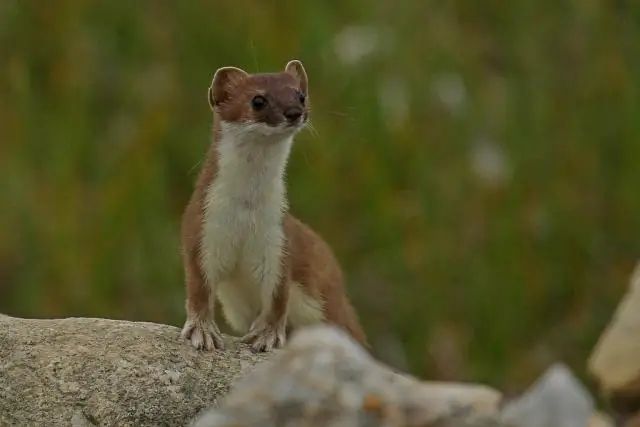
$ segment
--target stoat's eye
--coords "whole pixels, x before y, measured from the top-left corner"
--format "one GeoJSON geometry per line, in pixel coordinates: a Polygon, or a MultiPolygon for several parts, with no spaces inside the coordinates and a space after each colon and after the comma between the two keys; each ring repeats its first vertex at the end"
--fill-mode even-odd
{"type": "Polygon", "coordinates": [[[301,104],[304,105],[306,100],[306,95],[302,92],[298,91],[298,97],[301,104]]]}
{"type": "Polygon", "coordinates": [[[261,95],[257,95],[252,99],[251,104],[253,109],[257,111],[264,109],[267,106],[268,102],[266,98],[261,95]]]}

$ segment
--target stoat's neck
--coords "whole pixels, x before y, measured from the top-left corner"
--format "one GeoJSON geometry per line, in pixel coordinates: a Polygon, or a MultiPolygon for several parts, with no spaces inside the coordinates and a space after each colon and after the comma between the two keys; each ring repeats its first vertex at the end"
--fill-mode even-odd
{"type": "Polygon", "coordinates": [[[283,135],[256,136],[252,133],[240,132],[223,125],[220,130],[217,146],[218,154],[218,169],[212,190],[216,193],[215,198],[219,200],[223,199],[229,203],[239,202],[245,207],[256,209],[270,209],[284,210],[286,206],[286,189],[284,181],[285,170],[293,139],[293,135],[283,135]]]}

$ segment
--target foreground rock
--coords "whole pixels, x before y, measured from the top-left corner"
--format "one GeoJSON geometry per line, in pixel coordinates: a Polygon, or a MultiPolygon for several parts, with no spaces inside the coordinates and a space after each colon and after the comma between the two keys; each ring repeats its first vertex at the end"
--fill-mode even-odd
{"type": "Polygon", "coordinates": [[[622,420],[631,418],[640,419],[640,262],[633,272],[628,292],[621,301],[611,321],[598,341],[588,362],[588,369],[597,380],[604,394],[610,399],[612,407],[622,420]]]}
{"type": "Polygon", "coordinates": [[[152,425],[183,426],[203,408],[216,403],[216,399],[226,392],[234,380],[252,369],[254,365],[266,357],[254,355],[245,347],[227,338],[225,351],[214,353],[199,353],[179,338],[179,328],[149,323],[80,318],[49,320],[22,319],[0,316],[0,425],[33,426],[39,425],[56,426],[148,426],[152,425]]]}
{"type": "Polygon", "coordinates": [[[517,423],[518,427],[613,427],[612,421],[605,415],[594,411],[594,400],[586,388],[574,375],[568,367],[561,363],[553,365],[522,395],[510,401],[503,405],[500,416],[502,420],[517,423]]]}
{"type": "MultiPolygon", "coordinates": [[[[284,350],[258,356],[233,339],[225,336],[226,350],[213,353],[198,352],[179,338],[179,328],[149,323],[79,318],[52,320],[20,319],[0,316],[0,426],[27,426],[36,425],[81,427],[102,426],[185,426],[191,421],[193,427],[320,427],[364,426],[371,427],[500,427],[605,427],[613,425],[606,416],[593,412],[593,399],[566,366],[554,365],[524,395],[504,403],[499,392],[482,385],[427,382],[394,371],[373,359],[360,346],[339,330],[328,326],[309,327],[297,333],[284,350]]],[[[626,426],[640,427],[636,419],[626,426]]]]}
{"type": "Polygon", "coordinates": [[[192,427],[269,427],[273,426],[320,427],[394,426],[471,427],[507,426],[498,421],[495,415],[501,397],[500,393],[485,386],[457,384],[421,382],[409,376],[398,374],[374,360],[359,346],[339,330],[326,326],[314,326],[295,334],[285,351],[275,356],[272,361],[260,366],[250,375],[236,384],[229,395],[221,401],[221,406],[204,412],[192,423],[192,427]]]}

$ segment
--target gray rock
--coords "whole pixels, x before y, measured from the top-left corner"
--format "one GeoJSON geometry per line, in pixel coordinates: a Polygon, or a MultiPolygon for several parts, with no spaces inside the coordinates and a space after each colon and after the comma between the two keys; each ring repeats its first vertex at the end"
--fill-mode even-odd
{"type": "Polygon", "coordinates": [[[593,399],[585,388],[565,365],[559,363],[550,367],[542,377],[525,393],[520,397],[506,404],[501,411],[501,416],[503,420],[515,422],[521,427],[586,427],[590,422],[594,409],[593,399]]]}
{"type": "Polygon", "coordinates": [[[378,426],[393,427],[408,426],[457,427],[494,427],[507,425],[496,420],[495,415],[501,394],[482,385],[421,382],[410,376],[397,373],[372,359],[363,349],[344,333],[330,326],[313,326],[299,331],[292,338],[284,352],[278,354],[269,362],[261,365],[252,373],[234,385],[230,393],[220,401],[220,407],[206,410],[195,419],[191,427],[337,427],[378,426]]]}
{"type": "Polygon", "coordinates": [[[67,426],[82,427],[95,426],[183,426],[203,408],[215,405],[218,398],[227,391],[234,380],[252,369],[256,363],[267,358],[263,355],[255,355],[245,346],[225,337],[226,350],[214,353],[200,353],[179,338],[179,328],[151,323],[85,318],[76,318],[49,320],[23,319],[0,316],[0,425],[25,426],[67,426]]]}
{"type": "Polygon", "coordinates": [[[620,302],[609,324],[603,332],[593,350],[588,362],[588,370],[597,380],[601,389],[605,395],[623,395],[627,397],[635,397],[636,405],[640,403],[640,261],[636,266],[631,278],[627,293],[620,302]]]}

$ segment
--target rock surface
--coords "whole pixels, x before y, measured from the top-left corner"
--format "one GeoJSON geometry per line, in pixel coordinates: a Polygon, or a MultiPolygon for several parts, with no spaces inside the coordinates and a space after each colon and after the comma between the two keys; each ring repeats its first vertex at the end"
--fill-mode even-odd
{"type": "MultiPolygon", "coordinates": [[[[455,383],[423,382],[394,370],[376,361],[346,334],[330,326],[309,327],[296,333],[283,351],[257,355],[231,337],[225,337],[226,350],[213,353],[200,353],[179,338],[179,328],[152,323],[80,318],[45,320],[12,318],[0,314],[0,426],[38,425],[84,427],[99,426],[286,427],[344,427],[348,426],[387,427],[547,427],[570,426],[607,427],[613,425],[607,416],[593,412],[593,400],[566,366],[555,365],[523,395],[503,405],[501,393],[482,385],[455,383]]],[[[627,418],[629,425],[637,425],[637,418],[627,418]]]]}
{"type": "Polygon", "coordinates": [[[588,369],[594,375],[603,391],[607,394],[620,394],[636,396],[640,397],[640,262],[633,272],[629,289],[619,305],[610,323],[605,330],[596,345],[588,362],[588,369]]]}
{"type": "Polygon", "coordinates": [[[275,427],[285,426],[308,427],[354,427],[361,426],[376,427],[426,426],[437,427],[492,427],[507,426],[494,417],[502,395],[489,387],[478,385],[421,382],[409,376],[396,373],[374,360],[342,331],[326,326],[313,326],[294,334],[285,351],[276,355],[271,361],[258,367],[252,374],[238,382],[227,396],[220,401],[220,407],[205,411],[192,423],[191,427],[275,427]]]}
{"type": "Polygon", "coordinates": [[[518,398],[504,405],[501,411],[502,420],[517,422],[519,427],[549,427],[553,426],[574,427],[579,427],[602,425],[607,425],[602,417],[594,414],[594,402],[587,389],[580,383],[567,366],[559,363],[550,367],[540,379],[526,392],[518,398]]]}
{"type": "Polygon", "coordinates": [[[629,288],[616,310],[611,321],[596,344],[588,362],[588,370],[596,378],[603,393],[608,400],[613,413],[620,424],[626,427],[635,426],[640,426],[640,263],[638,263],[632,275],[629,288]]]}
{"type": "Polygon", "coordinates": [[[199,353],[179,338],[179,328],[151,323],[100,319],[76,318],[48,320],[24,319],[0,316],[0,426],[46,426],[183,426],[203,408],[215,404],[217,399],[228,390],[233,381],[252,369],[256,363],[266,359],[265,355],[255,355],[246,347],[226,337],[226,350],[215,353],[199,353]]]}

